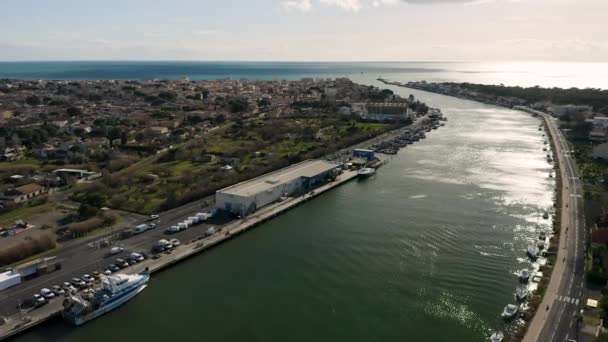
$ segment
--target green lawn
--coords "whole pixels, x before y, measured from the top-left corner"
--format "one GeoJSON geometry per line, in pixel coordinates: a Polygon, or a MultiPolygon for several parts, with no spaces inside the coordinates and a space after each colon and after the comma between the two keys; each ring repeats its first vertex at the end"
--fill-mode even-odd
{"type": "Polygon", "coordinates": [[[14,170],[31,169],[35,169],[39,168],[41,164],[38,160],[30,158],[23,158],[17,161],[7,162],[0,162],[0,173],[8,172],[12,172],[14,170]]]}

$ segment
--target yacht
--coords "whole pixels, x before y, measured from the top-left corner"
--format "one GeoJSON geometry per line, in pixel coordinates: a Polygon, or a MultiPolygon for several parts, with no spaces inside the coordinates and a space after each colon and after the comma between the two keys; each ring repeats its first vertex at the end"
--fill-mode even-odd
{"type": "Polygon", "coordinates": [[[519,277],[520,281],[525,282],[529,281],[530,273],[528,269],[522,269],[519,273],[519,277]]]}
{"type": "Polygon", "coordinates": [[[358,176],[361,178],[366,178],[371,176],[375,173],[375,169],[371,168],[363,168],[358,171],[358,176]]]}
{"type": "Polygon", "coordinates": [[[527,254],[532,260],[536,260],[538,258],[540,251],[538,247],[534,245],[529,245],[527,249],[527,254]]]}

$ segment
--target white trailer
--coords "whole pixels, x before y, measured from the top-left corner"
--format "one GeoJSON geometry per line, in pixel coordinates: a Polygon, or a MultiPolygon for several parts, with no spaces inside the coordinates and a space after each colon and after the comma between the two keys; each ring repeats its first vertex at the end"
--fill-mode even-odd
{"type": "Polygon", "coordinates": [[[188,217],[188,220],[192,221],[192,224],[195,225],[201,222],[203,222],[196,216],[191,216],[193,217],[188,217]]]}
{"type": "Polygon", "coordinates": [[[21,283],[21,276],[19,273],[15,273],[12,271],[5,271],[7,272],[0,273],[0,291],[4,290],[11,287],[15,286],[21,283]]]}
{"type": "Polygon", "coordinates": [[[182,222],[178,223],[177,226],[178,226],[180,231],[185,230],[189,227],[188,226],[186,223],[182,222]]]}

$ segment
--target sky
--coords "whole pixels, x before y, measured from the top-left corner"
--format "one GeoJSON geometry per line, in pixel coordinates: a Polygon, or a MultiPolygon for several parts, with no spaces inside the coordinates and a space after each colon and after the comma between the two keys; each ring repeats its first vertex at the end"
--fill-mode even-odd
{"type": "Polygon", "coordinates": [[[256,61],[565,61],[608,62],[608,0],[251,0],[0,0],[0,61],[54,60],[233,60],[256,61]]]}

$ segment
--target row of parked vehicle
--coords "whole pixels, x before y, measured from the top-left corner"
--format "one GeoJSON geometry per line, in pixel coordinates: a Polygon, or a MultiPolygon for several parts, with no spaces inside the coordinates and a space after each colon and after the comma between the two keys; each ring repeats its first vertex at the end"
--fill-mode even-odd
{"type": "Polygon", "coordinates": [[[188,228],[202,223],[214,215],[210,212],[208,213],[197,213],[196,215],[189,217],[185,220],[175,225],[171,226],[166,229],[166,233],[170,234],[179,232],[188,229],[188,228]]]}
{"type": "MultiPolygon", "coordinates": [[[[132,252],[125,259],[119,258],[115,260],[115,263],[111,264],[102,272],[96,271],[91,274],[93,275],[85,274],[81,278],[76,277],[72,278],[70,282],[64,282],[61,286],[55,285],[50,288],[42,288],[39,293],[33,295],[33,303],[36,308],[47,303],[50,299],[70,293],[75,293],[90,288],[96,281],[100,279],[101,275],[110,275],[132,265],[144,261],[147,256],[145,253],[132,252]]],[[[122,247],[113,247],[121,249],[118,253],[123,251],[122,247]]]]}

